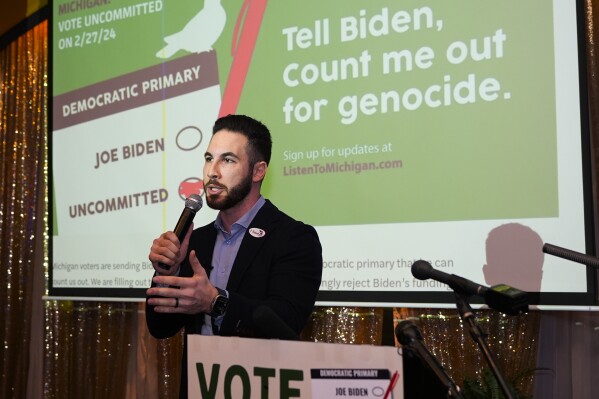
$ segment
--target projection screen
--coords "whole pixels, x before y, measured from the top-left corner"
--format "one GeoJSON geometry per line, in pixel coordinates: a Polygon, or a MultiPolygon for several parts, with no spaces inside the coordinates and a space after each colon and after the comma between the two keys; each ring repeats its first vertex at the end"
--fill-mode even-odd
{"type": "MultiPolygon", "coordinates": [[[[323,278],[318,300],[319,305],[380,306],[446,306],[455,301],[451,289],[441,282],[414,279],[409,268],[418,259],[428,260],[434,268],[487,285],[505,283],[531,293],[531,303],[547,307],[587,308],[596,305],[594,271],[582,265],[541,253],[543,242],[594,255],[585,77],[581,1],[389,1],[314,1],[124,0],[117,2],[97,0],[65,1],[52,1],[51,101],[52,223],[50,297],[110,300],[142,300],[153,273],[148,254],[153,238],[174,227],[189,193],[202,193],[202,166],[213,123],[220,114],[243,113],[263,121],[270,129],[275,143],[263,194],[286,213],[317,228],[323,247],[323,278]]],[[[195,217],[195,227],[212,222],[217,212],[205,207],[195,217]]]]}

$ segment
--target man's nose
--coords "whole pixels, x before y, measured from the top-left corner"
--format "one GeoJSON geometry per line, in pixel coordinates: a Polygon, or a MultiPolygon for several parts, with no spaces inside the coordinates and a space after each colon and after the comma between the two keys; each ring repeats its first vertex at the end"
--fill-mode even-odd
{"type": "Polygon", "coordinates": [[[219,173],[218,168],[215,163],[206,163],[205,168],[206,176],[211,179],[216,179],[219,177],[219,173]]]}

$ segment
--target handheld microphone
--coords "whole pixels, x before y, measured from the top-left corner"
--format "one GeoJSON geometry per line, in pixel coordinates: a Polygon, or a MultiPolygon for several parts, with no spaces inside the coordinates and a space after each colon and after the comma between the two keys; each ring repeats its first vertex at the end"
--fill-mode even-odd
{"type": "Polygon", "coordinates": [[[526,292],[520,290],[505,284],[499,284],[491,287],[487,287],[453,274],[449,274],[435,269],[427,262],[423,260],[418,260],[412,266],[411,270],[414,277],[421,280],[425,280],[431,278],[435,280],[449,285],[455,292],[466,295],[475,295],[484,298],[486,304],[491,308],[500,312],[513,315],[528,311],[528,296],[526,292]]]}
{"type": "Polygon", "coordinates": [[[543,252],[552,255],[568,260],[594,267],[599,269],[599,259],[595,257],[581,253],[576,252],[565,248],[560,247],[547,243],[545,243],[542,248],[543,252]]]}
{"type": "MultiPolygon", "coordinates": [[[[184,209],[173,231],[176,235],[181,243],[182,242],[188,230],[192,223],[196,213],[198,211],[203,207],[203,201],[200,195],[196,194],[191,194],[186,200],[184,209]]],[[[169,271],[170,266],[159,262],[159,267],[169,271]]]]}
{"type": "Polygon", "coordinates": [[[430,351],[423,342],[422,336],[420,330],[414,323],[409,320],[403,320],[397,324],[395,331],[395,335],[399,343],[403,346],[414,351],[426,364],[435,374],[443,386],[449,389],[447,393],[449,398],[463,398],[459,387],[453,381],[447,373],[439,361],[430,351]]]}
{"type": "Polygon", "coordinates": [[[258,330],[268,338],[284,340],[299,340],[299,335],[290,327],[269,307],[263,305],[256,308],[252,314],[253,322],[258,330]]]}

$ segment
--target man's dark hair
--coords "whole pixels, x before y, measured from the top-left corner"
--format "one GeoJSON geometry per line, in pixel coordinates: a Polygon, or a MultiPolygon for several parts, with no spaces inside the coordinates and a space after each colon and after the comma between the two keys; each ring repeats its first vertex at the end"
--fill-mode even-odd
{"type": "Polygon", "coordinates": [[[221,130],[226,130],[244,135],[248,139],[250,164],[252,165],[263,160],[268,164],[270,162],[272,147],[272,141],[270,133],[268,129],[263,123],[245,115],[236,115],[230,114],[217,119],[213,127],[213,134],[221,130]]]}

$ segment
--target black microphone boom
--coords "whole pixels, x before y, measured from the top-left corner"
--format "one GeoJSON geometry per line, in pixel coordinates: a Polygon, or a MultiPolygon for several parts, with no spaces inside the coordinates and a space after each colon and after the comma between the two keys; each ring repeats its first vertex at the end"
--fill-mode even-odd
{"type": "MultiPolygon", "coordinates": [[[[182,242],[188,230],[192,223],[196,213],[202,208],[203,204],[201,196],[197,194],[191,194],[186,200],[184,209],[173,231],[176,235],[181,243],[182,242]]],[[[171,268],[167,265],[162,263],[158,263],[160,267],[166,270],[171,268]]]]}
{"type": "Polygon", "coordinates": [[[545,243],[542,248],[543,252],[552,255],[568,260],[594,267],[599,269],[599,259],[595,257],[586,254],[580,253],[564,248],[547,243],[545,243]]]}
{"type": "Polygon", "coordinates": [[[486,304],[491,308],[501,312],[513,315],[528,311],[528,298],[527,293],[510,286],[503,284],[487,287],[453,274],[449,274],[435,269],[427,262],[423,260],[418,260],[412,266],[411,270],[414,277],[421,280],[432,279],[449,285],[455,292],[466,295],[475,295],[484,298],[486,304]]]}
{"type": "Polygon", "coordinates": [[[414,351],[420,358],[435,374],[441,383],[447,390],[447,398],[463,398],[459,387],[452,380],[436,357],[430,351],[423,342],[421,333],[417,326],[409,320],[403,320],[397,324],[395,331],[395,335],[399,343],[407,349],[414,351]]]}

